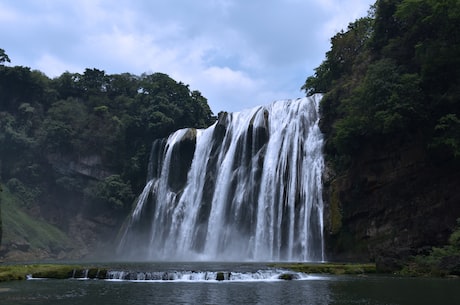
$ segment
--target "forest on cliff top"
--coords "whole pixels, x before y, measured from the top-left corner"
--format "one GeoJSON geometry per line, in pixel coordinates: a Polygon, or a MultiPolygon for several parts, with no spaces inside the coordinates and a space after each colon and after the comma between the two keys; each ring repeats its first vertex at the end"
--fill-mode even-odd
{"type": "MultiPolygon", "coordinates": [[[[121,188],[137,193],[143,186],[146,166],[151,144],[154,139],[165,137],[177,129],[188,127],[204,128],[210,125],[214,120],[206,99],[197,91],[191,91],[188,86],[174,80],[167,75],[159,73],[138,76],[127,73],[123,74],[108,75],[103,71],[96,69],[86,69],[83,74],[66,72],[52,80],[39,71],[33,70],[27,67],[0,65],[0,132],[1,178],[4,183],[17,188],[33,186],[28,194],[32,202],[46,190],[40,188],[41,184],[46,183],[47,164],[51,156],[68,156],[73,160],[87,156],[97,156],[106,171],[114,174],[111,181],[125,186],[121,188]]],[[[56,177],[55,182],[67,188],[78,187],[78,182],[69,180],[61,181],[61,177],[56,177]]],[[[113,202],[116,208],[129,198],[113,198],[113,202]]],[[[2,50],[5,62],[8,58],[6,52],[2,50]]]]}
{"type": "Polygon", "coordinates": [[[165,137],[177,129],[188,127],[202,128],[207,127],[215,121],[206,99],[199,91],[192,91],[188,86],[161,73],[134,75],[127,73],[109,75],[95,68],[85,70],[83,74],[66,72],[55,78],[51,79],[39,71],[20,66],[11,66],[6,50],[0,49],[0,181],[4,190],[4,232],[17,232],[4,237],[4,247],[28,248],[32,238],[27,235],[38,225],[32,219],[42,219],[68,232],[68,217],[74,217],[84,210],[88,215],[105,214],[106,222],[123,219],[129,212],[134,199],[144,186],[151,145],[154,139],[165,137]],[[25,227],[30,227],[30,232],[21,232],[25,227]],[[33,216],[29,222],[27,215],[33,216]]]}
{"type": "Polygon", "coordinates": [[[315,93],[326,93],[321,104],[322,129],[329,139],[326,148],[326,153],[338,169],[345,169],[353,160],[353,155],[367,142],[379,143],[395,138],[421,138],[434,156],[450,162],[460,158],[460,33],[460,2],[455,0],[378,0],[370,10],[368,16],[350,23],[347,29],[336,34],[331,40],[331,49],[326,54],[326,59],[315,70],[315,75],[308,78],[302,87],[308,95],[315,93]]]}

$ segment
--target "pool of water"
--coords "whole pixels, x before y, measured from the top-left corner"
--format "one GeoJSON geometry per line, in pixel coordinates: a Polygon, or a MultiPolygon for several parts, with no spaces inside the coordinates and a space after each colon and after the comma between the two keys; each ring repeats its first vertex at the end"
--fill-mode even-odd
{"type": "MultiPolygon", "coordinates": [[[[207,264],[210,273],[219,270],[230,270],[235,274],[244,274],[249,275],[238,280],[227,280],[223,281],[186,279],[160,281],[156,280],[106,280],[74,279],[62,280],[40,279],[0,283],[0,304],[12,304],[16,305],[29,304],[97,304],[101,305],[132,304],[298,304],[344,304],[389,305],[460,304],[460,279],[405,278],[386,276],[340,276],[304,275],[295,280],[287,281],[278,279],[275,272],[271,273],[270,268],[255,264],[207,264]],[[268,276],[255,277],[250,274],[267,272],[268,276]]],[[[176,265],[146,264],[112,266],[114,270],[147,271],[166,270],[170,272],[189,271],[200,272],[204,270],[203,265],[185,264],[176,265]]]]}

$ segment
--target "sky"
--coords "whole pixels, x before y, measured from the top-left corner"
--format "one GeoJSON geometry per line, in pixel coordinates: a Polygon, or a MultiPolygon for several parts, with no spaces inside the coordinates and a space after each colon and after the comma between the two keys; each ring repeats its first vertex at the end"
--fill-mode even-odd
{"type": "Polygon", "coordinates": [[[0,48],[4,49],[11,61],[10,66],[26,66],[41,71],[51,78],[57,77],[64,72],[83,73],[86,68],[104,70],[106,74],[129,73],[137,75],[159,72],[167,74],[174,79],[189,85],[191,90],[199,90],[207,99],[212,111],[216,114],[220,111],[237,111],[271,103],[276,100],[297,98],[306,95],[300,89],[307,77],[314,74],[314,70],[325,58],[325,54],[330,48],[330,38],[358,18],[365,16],[374,0],[160,0],[0,0],[0,48]]]}

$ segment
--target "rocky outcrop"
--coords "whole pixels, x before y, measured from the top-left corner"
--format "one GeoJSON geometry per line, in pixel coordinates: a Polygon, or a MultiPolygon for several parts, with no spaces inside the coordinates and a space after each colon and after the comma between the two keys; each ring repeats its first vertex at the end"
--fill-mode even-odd
{"type": "Polygon", "coordinates": [[[104,165],[101,156],[97,155],[80,156],[76,156],[56,154],[51,154],[47,156],[48,161],[56,171],[63,174],[80,175],[100,180],[104,179],[112,174],[104,165]]]}
{"type": "Polygon", "coordinates": [[[324,195],[327,207],[326,216],[327,233],[326,231],[328,259],[332,260],[363,261],[375,261],[380,269],[387,271],[398,269],[403,261],[411,255],[426,253],[432,246],[446,245],[450,233],[455,228],[456,220],[460,215],[460,193],[457,189],[460,185],[460,175],[457,168],[451,166],[452,162],[434,162],[423,148],[423,143],[412,141],[396,141],[385,144],[375,144],[365,143],[359,155],[354,157],[355,162],[344,175],[337,176],[330,170],[326,171],[324,195]]]}
{"type": "Polygon", "coordinates": [[[169,169],[170,173],[168,181],[168,185],[170,186],[173,191],[178,192],[183,188],[186,182],[187,178],[187,174],[191,164],[195,150],[196,146],[196,129],[187,129],[185,134],[177,145],[175,145],[171,154],[171,163],[173,166],[169,169]]]}

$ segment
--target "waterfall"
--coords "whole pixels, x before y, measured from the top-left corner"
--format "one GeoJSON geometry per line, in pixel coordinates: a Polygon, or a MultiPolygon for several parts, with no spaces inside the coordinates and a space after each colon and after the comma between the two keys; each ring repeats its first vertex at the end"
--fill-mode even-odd
{"type": "Polygon", "coordinates": [[[146,186],[138,199],[120,240],[117,251],[123,258],[146,260],[270,261],[324,261],[323,228],[323,209],[321,176],[323,168],[322,144],[323,138],[318,126],[318,104],[321,96],[316,95],[308,98],[278,101],[266,106],[262,106],[236,113],[222,113],[215,124],[205,130],[183,129],[170,135],[168,139],[157,140],[153,143],[146,186]]]}

